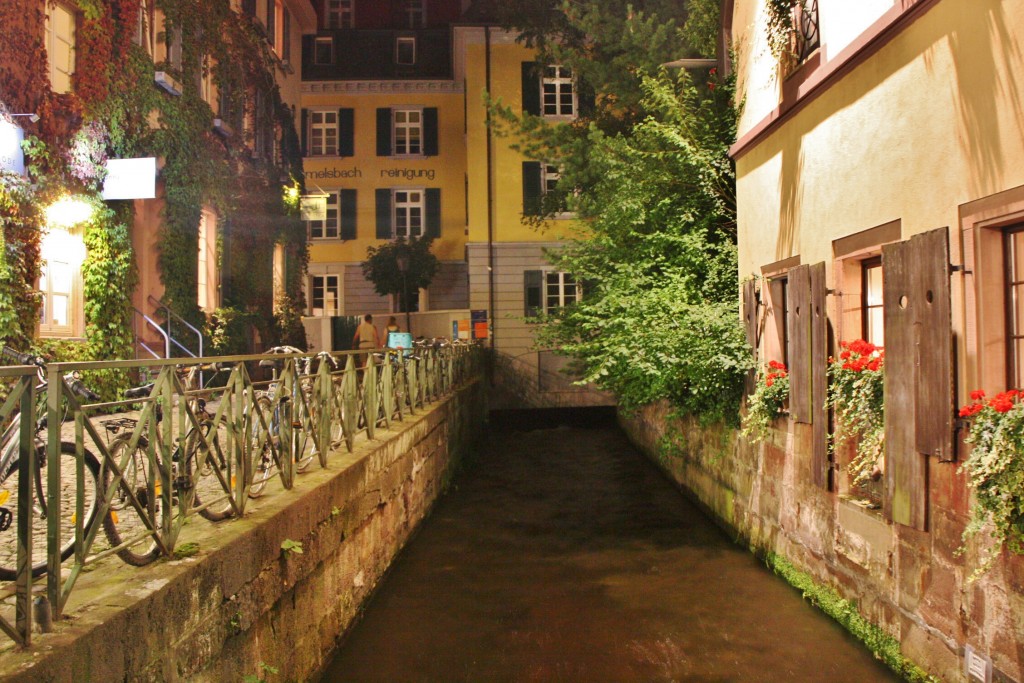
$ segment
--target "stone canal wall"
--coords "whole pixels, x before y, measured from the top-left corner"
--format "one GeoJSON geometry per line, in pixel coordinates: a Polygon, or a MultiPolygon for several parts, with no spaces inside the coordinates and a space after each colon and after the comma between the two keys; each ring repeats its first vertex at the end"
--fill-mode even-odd
{"type": "Polygon", "coordinates": [[[391,563],[444,488],[458,463],[482,428],[487,413],[483,383],[477,381],[371,441],[361,441],[353,454],[334,454],[327,469],[300,476],[291,495],[270,495],[258,500],[244,519],[208,525],[198,519],[193,526],[209,527],[187,537],[200,548],[195,556],[134,569],[114,561],[108,574],[106,565],[81,579],[68,614],[55,633],[37,636],[31,651],[10,650],[0,657],[0,676],[12,681],[62,681],[78,683],[121,681],[187,681],[218,683],[241,681],[248,676],[271,681],[308,681],[326,664],[339,637],[347,630],[391,563]],[[300,541],[302,553],[281,550],[285,540],[300,541]]]}
{"type": "Polygon", "coordinates": [[[620,421],[630,438],[729,532],[757,552],[775,552],[858,606],[862,615],[900,641],[904,655],[944,681],[963,681],[967,647],[988,662],[995,680],[1024,680],[1024,558],[1005,554],[995,568],[974,582],[968,580],[975,563],[956,553],[969,515],[969,491],[955,463],[929,462],[927,492],[929,529],[920,531],[887,521],[881,510],[870,509],[851,498],[814,485],[811,475],[811,427],[778,419],[768,440],[755,446],[738,437],[736,430],[699,426],[695,421],[673,418],[667,404],[657,404],[631,414],[620,414],[620,421]]]}

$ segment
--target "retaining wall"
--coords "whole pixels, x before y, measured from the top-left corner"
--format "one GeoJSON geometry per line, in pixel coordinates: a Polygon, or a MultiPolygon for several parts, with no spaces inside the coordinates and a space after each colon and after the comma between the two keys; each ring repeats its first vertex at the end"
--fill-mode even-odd
{"type": "Polygon", "coordinates": [[[82,578],[73,593],[67,619],[61,620],[55,633],[38,635],[27,652],[11,646],[0,657],[0,675],[11,681],[65,681],[69,682],[160,681],[233,682],[250,675],[273,681],[300,681],[315,677],[391,563],[444,488],[455,467],[478,434],[487,415],[483,383],[477,381],[390,431],[378,432],[378,441],[361,441],[353,454],[333,454],[329,468],[298,477],[292,494],[270,495],[256,501],[245,518],[211,525],[199,520],[185,529],[183,540],[199,544],[197,555],[135,569],[113,560],[82,578]],[[283,540],[301,541],[302,553],[282,551],[283,540]],[[268,676],[261,664],[276,668],[278,673],[268,676]]]}
{"type": "Polygon", "coordinates": [[[1004,553],[994,569],[974,582],[967,580],[978,560],[973,545],[964,556],[957,553],[969,511],[969,491],[956,463],[940,463],[930,458],[928,473],[929,530],[920,531],[887,521],[880,510],[873,510],[814,484],[811,475],[811,427],[784,418],[777,420],[765,442],[753,445],[738,437],[736,430],[700,426],[696,421],[673,418],[667,404],[656,404],[631,414],[620,414],[620,422],[632,441],[739,540],[747,542],[754,550],[775,552],[856,604],[863,615],[899,640],[904,655],[944,681],[965,681],[964,659],[967,646],[989,661],[994,681],[1024,681],[1024,557],[1004,553]]]}

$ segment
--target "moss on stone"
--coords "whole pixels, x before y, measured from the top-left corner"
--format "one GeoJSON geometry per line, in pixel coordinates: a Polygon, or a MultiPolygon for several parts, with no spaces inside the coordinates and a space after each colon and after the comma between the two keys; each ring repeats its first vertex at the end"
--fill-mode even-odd
{"type": "Polygon", "coordinates": [[[764,555],[764,561],[771,570],[801,592],[804,598],[835,620],[866,645],[874,655],[906,680],[915,683],[940,683],[940,679],[929,674],[902,654],[899,642],[860,614],[855,603],[843,598],[832,588],[818,583],[810,575],[799,570],[783,557],[777,554],[769,552],[764,555]]]}

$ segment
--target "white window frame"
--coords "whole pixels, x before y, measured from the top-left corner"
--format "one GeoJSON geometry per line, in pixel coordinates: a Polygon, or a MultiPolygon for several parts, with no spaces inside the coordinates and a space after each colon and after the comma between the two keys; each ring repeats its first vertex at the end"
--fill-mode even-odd
{"type": "Polygon", "coordinates": [[[340,240],[340,190],[326,190],[327,216],[325,220],[306,220],[307,232],[310,240],[340,240]]]}
{"type": "Polygon", "coordinates": [[[338,156],[340,128],[339,123],[339,114],[337,109],[329,110],[320,110],[314,109],[309,111],[309,132],[309,156],[338,156]],[[333,144],[330,144],[330,137],[333,132],[333,144]],[[319,116],[320,121],[316,121],[319,116]],[[332,117],[333,122],[329,121],[332,117]]]}
{"type": "Polygon", "coordinates": [[[424,144],[423,107],[394,107],[392,111],[392,156],[399,157],[422,157],[424,144]],[[414,117],[417,121],[411,121],[414,117]]]}
{"type": "Polygon", "coordinates": [[[574,75],[568,67],[556,64],[544,67],[540,85],[541,95],[541,112],[543,117],[548,119],[571,120],[577,118],[578,108],[578,96],[574,75]],[[567,94],[571,97],[571,101],[567,108],[563,101],[567,94]]]}
{"type": "Polygon", "coordinates": [[[397,188],[392,190],[392,238],[399,238],[422,237],[426,232],[426,207],[425,188],[397,188]]]}
{"type": "Polygon", "coordinates": [[[199,308],[207,312],[211,312],[220,306],[219,295],[219,279],[217,255],[217,215],[209,210],[203,209],[201,213],[198,236],[197,291],[197,303],[199,308]]]}
{"type": "Polygon", "coordinates": [[[354,28],[354,0],[324,0],[324,17],[325,27],[329,29],[334,28],[349,29],[354,28]]]}
{"type": "Polygon", "coordinates": [[[542,195],[546,195],[552,192],[554,192],[561,177],[561,169],[556,165],[553,164],[541,163],[541,189],[542,195]]]}
{"type": "Polygon", "coordinates": [[[405,0],[405,9],[408,20],[408,25],[409,29],[425,28],[427,24],[427,15],[426,0],[405,0]]]}
{"type": "Polygon", "coordinates": [[[208,104],[213,108],[215,103],[214,94],[214,80],[212,67],[210,61],[210,57],[204,54],[201,59],[200,70],[198,76],[199,93],[202,100],[208,104]]]}
{"type": "Polygon", "coordinates": [[[52,91],[58,93],[71,93],[76,65],[77,53],[77,17],[74,8],[63,3],[51,1],[47,3],[45,30],[46,47],[48,63],[48,70],[52,91]],[[58,23],[53,16],[58,12],[66,15],[68,22],[69,35],[57,35],[58,23]],[[67,51],[67,63],[59,66],[55,59],[61,46],[67,51]]]}
{"type": "Polygon", "coordinates": [[[266,26],[267,26],[268,40],[275,54],[280,58],[283,52],[283,19],[284,7],[281,0],[268,0],[266,26]]]}
{"type": "Polygon", "coordinates": [[[398,36],[395,42],[395,53],[394,58],[395,64],[403,66],[413,66],[416,64],[417,42],[415,36],[398,36]],[[401,57],[402,45],[412,45],[412,59],[407,61],[402,61],[401,57]]]}
{"type": "Polygon", "coordinates": [[[314,274],[309,275],[309,310],[311,316],[322,317],[340,314],[342,309],[340,300],[341,294],[341,275],[333,273],[314,274]],[[333,290],[334,296],[334,307],[330,308],[326,305],[328,301],[328,294],[333,290]],[[321,290],[320,307],[316,306],[317,289],[321,290]]]}
{"type": "Polygon", "coordinates": [[[582,288],[577,280],[564,271],[544,270],[543,292],[542,297],[543,307],[546,314],[566,306],[572,303],[578,303],[582,298],[582,288]],[[568,292],[571,287],[572,293],[568,292]]]}
{"type": "Polygon", "coordinates": [[[152,26],[152,14],[150,10],[150,0],[141,0],[139,6],[136,30],[133,40],[134,43],[140,46],[145,50],[146,54],[152,57],[153,53],[152,26]]]}
{"type": "Polygon", "coordinates": [[[334,63],[335,59],[334,46],[334,42],[332,37],[319,36],[315,38],[314,49],[314,65],[329,65],[334,63]],[[329,61],[322,61],[319,59],[320,53],[319,49],[321,45],[329,45],[330,49],[330,57],[329,61]]]}

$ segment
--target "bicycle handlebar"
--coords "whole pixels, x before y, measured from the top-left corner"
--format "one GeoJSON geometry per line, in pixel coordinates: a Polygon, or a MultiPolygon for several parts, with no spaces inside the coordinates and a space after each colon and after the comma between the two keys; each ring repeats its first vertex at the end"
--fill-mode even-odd
{"type": "Polygon", "coordinates": [[[86,387],[82,381],[74,373],[70,373],[63,378],[73,393],[87,401],[94,402],[98,402],[101,397],[96,393],[86,387]]]}
{"type": "Polygon", "coordinates": [[[34,365],[42,368],[45,364],[44,358],[30,354],[23,354],[8,346],[3,346],[2,354],[22,365],[34,365]]]}

